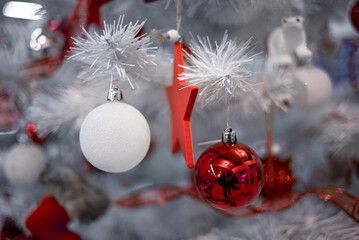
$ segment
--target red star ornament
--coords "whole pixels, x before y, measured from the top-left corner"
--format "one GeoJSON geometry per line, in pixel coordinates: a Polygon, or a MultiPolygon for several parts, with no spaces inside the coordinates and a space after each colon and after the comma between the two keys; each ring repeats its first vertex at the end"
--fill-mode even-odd
{"type": "Polygon", "coordinates": [[[90,24],[93,24],[99,27],[101,27],[101,7],[107,3],[111,1],[112,0],[88,0],[87,3],[87,11],[88,17],[87,15],[87,20],[86,24],[88,28],[90,24]]]}
{"type": "Polygon", "coordinates": [[[167,97],[168,99],[172,115],[172,127],[171,150],[172,153],[177,153],[180,147],[183,154],[188,168],[194,168],[194,162],[192,142],[190,119],[191,114],[195,103],[196,98],[199,88],[196,86],[187,85],[185,80],[179,80],[178,78],[184,71],[183,66],[182,43],[178,42],[174,44],[174,61],[173,84],[166,88],[167,97]]]}

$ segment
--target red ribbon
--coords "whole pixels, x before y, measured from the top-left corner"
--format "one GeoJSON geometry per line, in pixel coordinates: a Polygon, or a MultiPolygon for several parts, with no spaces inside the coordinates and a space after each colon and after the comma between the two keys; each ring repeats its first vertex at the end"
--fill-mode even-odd
{"type": "MultiPolygon", "coordinates": [[[[233,217],[242,217],[265,213],[282,211],[292,206],[302,199],[306,194],[313,194],[325,201],[331,202],[343,211],[355,221],[359,221],[359,198],[350,194],[341,188],[329,187],[311,189],[301,192],[288,192],[265,198],[256,206],[248,206],[236,211],[226,211],[215,209],[222,214],[233,217]]],[[[115,200],[115,204],[121,207],[133,208],[143,206],[163,205],[170,201],[177,199],[183,196],[188,196],[196,200],[204,202],[198,194],[193,184],[192,186],[183,187],[175,186],[168,186],[156,187],[144,189],[115,200]]]]}

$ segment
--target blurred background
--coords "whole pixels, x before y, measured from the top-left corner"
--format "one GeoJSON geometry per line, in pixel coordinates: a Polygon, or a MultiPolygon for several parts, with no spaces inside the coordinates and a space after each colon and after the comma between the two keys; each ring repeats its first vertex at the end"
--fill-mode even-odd
{"type": "MultiPolygon", "coordinates": [[[[251,147],[262,160],[264,167],[264,186],[261,194],[250,206],[230,211],[217,210],[204,202],[196,189],[195,171],[202,167],[188,168],[181,150],[176,154],[171,154],[171,110],[165,90],[173,82],[173,42],[165,38],[168,30],[177,28],[176,3],[171,0],[65,0],[10,1],[0,0],[0,229],[0,239],[277,239],[359,239],[358,221],[359,215],[359,61],[358,55],[359,1],[339,0],[182,0],[180,33],[184,48],[188,49],[184,65],[193,66],[197,79],[205,79],[189,56],[202,52],[196,36],[208,37],[213,47],[220,44],[225,33],[238,44],[249,40],[253,57],[247,57],[252,63],[244,66],[251,76],[253,91],[245,92],[239,91],[229,104],[219,99],[201,107],[201,95],[197,96],[191,116],[191,123],[194,163],[211,144],[200,144],[209,141],[220,140],[227,123],[227,105],[230,106],[230,125],[237,133],[238,141],[251,147]],[[108,58],[106,44],[99,39],[87,44],[83,28],[96,39],[95,31],[102,36],[103,21],[112,24],[124,15],[123,24],[146,21],[139,31],[120,39],[139,41],[139,36],[146,34],[143,41],[157,48],[151,60],[154,64],[142,68],[136,65],[140,59],[147,60],[148,55],[128,55],[120,55],[122,62],[134,65],[128,73],[136,88],[132,89],[127,81],[118,80],[125,102],[139,110],[147,120],[150,131],[149,151],[141,163],[127,172],[111,173],[101,171],[89,163],[81,150],[78,133],[88,113],[106,102],[110,80],[107,62],[100,57],[98,68],[103,74],[86,79],[91,63],[86,61],[97,48],[108,58]],[[163,42],[152,42],[150,36],[153,28],[163,33],[163,42]],[[84,59],[67,59],[80,51],[85,51],[84,59]],[[80,46],[73,39],[85,44],[80,46]]],[[[120,145],[127,141],[129,151],[135,152],[145,148],[138,142],[123,139],[95,144],[94,152],[106,152],[112,141],[120,145]]],[[[92,131],[97,133],[105,123],[92,131]]]]}

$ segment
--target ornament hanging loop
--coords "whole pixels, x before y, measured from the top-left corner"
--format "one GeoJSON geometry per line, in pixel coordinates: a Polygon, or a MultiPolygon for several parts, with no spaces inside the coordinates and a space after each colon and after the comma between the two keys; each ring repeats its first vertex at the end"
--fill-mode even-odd
{"type": "Polygon", "coordinates": [[[227,129],[226,127],[222,134],[222,143],[229,145],[235,144],[237,141],[236,134],[235,130],[234,132],[231,127],[227,127],[227,129]]]}
{"type": "Polygon", "coordinates": [[[176,29],[172,29],[166,32],[167,33],[162,33],[161,31],[154,29],[151,32],[151,36],[153,41],[159,43],[160,43],[166,40],[166,39],[174,43],[178,42],[182,42],[182,39],[180,34],[181,22],[182,17],[181,8],[181,0],[173,0],[175,1],[176,13],[176,29]]]}
{"type": "Polygon", "coordinates": [[[175,0],[176,12],[177,17],[176,21],[177,29],[176,29],[179,35],[180,35],[181,22],[182,18],[182,14],[181,11],[182,13],[181,9],[182,11],[181,7],[182,8],[181,4],[181,0],[175,0]]]}
{"type": "Polygon", "coordinates": [[[108,93],[107,100],[108,101],[114,102],[115,101],[119,101],[123,100],[123,96],[122,91],[121,91],[116,87],[112,87],[109,91],[108,93]]]}

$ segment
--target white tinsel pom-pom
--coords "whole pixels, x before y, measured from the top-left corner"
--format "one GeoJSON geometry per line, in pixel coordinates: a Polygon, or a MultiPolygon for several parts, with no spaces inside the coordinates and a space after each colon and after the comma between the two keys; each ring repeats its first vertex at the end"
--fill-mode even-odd
{"type": "Polygon", "coordinates": [[[69,58],[71,59],[82,62],[90,66],[85,72],[87,73],[86,80],[91,80],[95,78],[108,78],[117,74],[120,79],[126,79],[130,84],[132,88],[135,88],[129,77],[129,75],[136,77],[144,77],[143,69],[154,62],[150,59],[155,56],[149,53],[157,48],[151,46],[152,43],[150,37],[146,34],[141,35],[139,34],[146,21],[139,23],[137,20],[134,24],[131,22],[125,25],[123,24],[124,16],[120,16],[119,21],[112,24],[104,24],[103,34],[99,35],[96,31],[92,35],[83,28],[82,27],[85,37],[74,38],[75,47],[71,48],[73,55],[69,58]]]}
{"type": "Polygon", "coordinates": [[[4,168],[6,177],[10,183],[17,185],[31,185],[37,183],[39,179],[40,175],[46,166],[46,159],[41,147],[35,144],[29,143],[19,143],[12,148],[7,156],[4,168]]]}
{"type": "Polygon", "coordinates": [[[221,43],[219,45],[216,41],[214,49],[208,37],[204,38],[198,37],[198,42],[194,41],[191,42],[191,48],[192,54],[187,54],[189,66],[184,66],[185,72],[179,79],[188,80],[188,83],[192,85],[196,85],[200,88],[199,97],[202,106],[214,100],[220,100],[226,97],[233,98],[238,94],[238,90],[243,91],[253,90],[252,72],[247,67],[253,60],[253,56],[249,52],[250,48],[249,41],[239,45],[234,41],[228,39],[228,34],[225,33],[221,43]]]}

